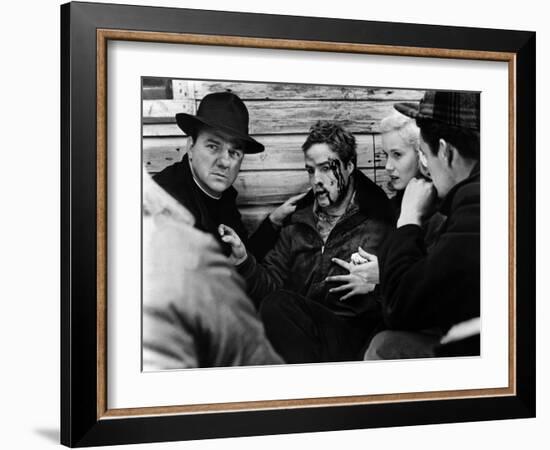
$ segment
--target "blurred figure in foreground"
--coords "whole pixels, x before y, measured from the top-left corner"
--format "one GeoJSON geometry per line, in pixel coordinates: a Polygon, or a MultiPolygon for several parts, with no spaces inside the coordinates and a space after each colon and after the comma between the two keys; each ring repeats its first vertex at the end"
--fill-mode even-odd
{"type": "Polygon", "coordinates": [[[280,364],[284,362],[267,341],[263,327],[250,300],[246,296],[243,283],[213,237],[193,227],[194,218],[187,210],[152,180],[144,170],[143,181],[143,329],[142,355],[143,371],[223,366],[280,364]]]}

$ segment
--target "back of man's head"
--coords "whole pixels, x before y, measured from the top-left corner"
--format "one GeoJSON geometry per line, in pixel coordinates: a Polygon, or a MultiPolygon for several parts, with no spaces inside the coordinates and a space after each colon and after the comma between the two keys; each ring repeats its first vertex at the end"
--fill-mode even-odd
{"type": "Polygon", "coordinates": [[[417,125],[419,126],[422,138],[428,145],[432,153],[436,154],[439,146],[439,140],[442,139],[454,146],[462,158],[472,160],[479,160],[480,156],[480,136],[479,131],[449,125],[428,119],[417,119],[417,125]]]}

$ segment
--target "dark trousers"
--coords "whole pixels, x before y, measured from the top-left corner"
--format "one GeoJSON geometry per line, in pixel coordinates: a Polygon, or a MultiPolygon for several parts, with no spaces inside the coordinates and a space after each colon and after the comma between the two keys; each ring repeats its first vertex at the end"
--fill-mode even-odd
{"type": "Polygon", "coordinates": [[[350,319],[340,317],[324,306],[290,291],[278,290],[267,296],[260,305],[260,314],[265,328],[266,334],[275,349],[287,363],[304,363],[360,360],[377,321],[356,318],[350,319]]]}

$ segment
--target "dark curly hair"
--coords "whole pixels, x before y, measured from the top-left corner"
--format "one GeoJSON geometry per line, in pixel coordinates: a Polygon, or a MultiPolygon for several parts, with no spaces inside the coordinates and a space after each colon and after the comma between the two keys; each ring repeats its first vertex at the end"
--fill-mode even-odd
{"type": "Polygon", "coordinates": [[[306,140],[302,146],[304,153],[315,144],[324,143],[328,145],[332,151],[336,153],[344,164],[348,164],[350,161],[356,166],[357,157],[356,148],[356,142],[355,138],[351,132],[347,131],[337,123],[323,120],[318,120],[310,129],[309,134],[306,140]]]}

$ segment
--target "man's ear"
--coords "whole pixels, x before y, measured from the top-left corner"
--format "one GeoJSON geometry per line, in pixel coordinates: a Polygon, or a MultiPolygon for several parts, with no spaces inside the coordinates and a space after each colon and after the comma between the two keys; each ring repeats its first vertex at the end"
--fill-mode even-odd
{"type": "Polygon", "coordinates": [[[451,167],[454,161],[454,147],[446,141],[440,137],[439,141],[438,156],[446,166],[451,167]]]}
{"type": "Polygon", "coordinates": [[[190,161],[192,160],[192,151],[191,151],[194,145],[193,137],[189,136],[186,141],[184,149],[185,149],[185,153],[187,153],[190,161]]]}
{"type": "Polygon", "coordinates": [[[350,159],[347,164],[347,168],[348,172],[352,173],[355,169],[355,165],[350,159]]]}

